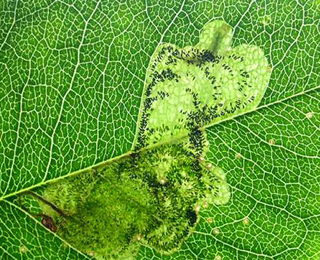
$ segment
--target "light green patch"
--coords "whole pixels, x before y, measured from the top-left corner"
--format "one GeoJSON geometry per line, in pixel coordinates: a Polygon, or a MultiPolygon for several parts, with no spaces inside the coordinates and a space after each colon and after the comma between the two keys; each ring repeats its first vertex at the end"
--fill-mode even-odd
{"type": "Polygon", "coordinates": [[[200,35],[198,44],[195,47],[198,49],[204,49],[209,50],[215,55],[222,55],[224,54],[231,49],[231,45],[232,37],[233,32],[232,27],[223,21],[215,21],[209,23],[205,25],[200,35]]]}
{"type": "Polygon", "coordinates": [[[20,250],[21,253],[27,253],[28,252],[28,248],[24,245],[21,245],[19,250],[20,250]]]}
{"type": "Polygon", "coordinates": [[[270,15],[265,15],[260,18],[261,23],[265,26],[269,25],[271,23],[272,19],[270,15]]]}
{"type": "Polygon", "coordinates": [[[144,109],[140,129],[140,133],[137,148],[160,142],[169,142],[171,138],[187,134],[194,129],[245,113],[256,108],[264,94],[269,81],[271,72],[263,52],[259,47],[245,44],[231,48],[232,28],[223,21],[215,21],[205,25],[200,37],[199,43],[194,46],[188,46],[181,48],[171,44],[164,43],[155,51],[147,73],[146,88],[144,99],[144,109]]]}

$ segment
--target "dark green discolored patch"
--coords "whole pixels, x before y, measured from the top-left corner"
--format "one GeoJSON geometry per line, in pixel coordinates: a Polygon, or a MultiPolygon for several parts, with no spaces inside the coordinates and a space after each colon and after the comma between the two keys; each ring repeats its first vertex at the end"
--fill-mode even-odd
{"type": "Polygon", "coordinates": [[[45,199],[53,203],[69,216],[65,218],[46,204],[42,204],[43,212],[53,218],[58,227],[58,234],[71,244],[85,252],[109,259],[123,259],[124,255],[128,259],[136,254],[140,244],[148,245],[164,253],[168,253],[178,248],[191,231],[197,221],[199,209],[203,203],[222,203],[228,200],[228,187],[220,168],[212,168],[204,161],[200,161],[189,151],[184,146],[186,142],[180,142],[144,151],[138,152],[109,165],[105,169],[100,169],[55,183],[48,186],[43,195],[45,199]]]}

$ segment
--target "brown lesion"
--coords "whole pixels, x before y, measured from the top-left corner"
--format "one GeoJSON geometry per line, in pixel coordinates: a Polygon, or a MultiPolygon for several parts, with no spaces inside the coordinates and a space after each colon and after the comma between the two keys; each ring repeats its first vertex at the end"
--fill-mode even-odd
{"type": "Polygon", "coordinates": [[[57,231],[57,227],[54,222],[52,218],[49,216],[44,215],[41,220],[42,225],[43,225],[47,228],[51,230],[51,231],[55,233],[57,231]]]}
{"type": "Polygon", "coordinates": [[[41,213],[37,214],[30,214],[34,217],[41,217],[41,224],[50,230],[55,233],[57,230],[58,229],[56,224],[52,218],[52,217],[49,216],[41,213]]]}

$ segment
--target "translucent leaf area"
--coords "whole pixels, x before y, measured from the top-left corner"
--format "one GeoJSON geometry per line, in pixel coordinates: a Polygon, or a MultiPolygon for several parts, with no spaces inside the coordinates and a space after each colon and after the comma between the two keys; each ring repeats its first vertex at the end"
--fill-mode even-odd
{"type": "MultiPolygon", "coordinates": [[[[248,109],[217,121],[212,120],[202,125],[208,146],[204,157],[226,174],[231,197],[227,203],[200,208],[198,226],[178,250],[168,256],[148,246],[141,246],[136,259],[216,259],[253,259],[316,260],[320,258],[320,61],[320,2],[316,0],[270,0],[253,1],[219,0],[215,1],[171,0],[164,1],[58,0],[1,0],[0,5],[0,259],[91,259],[90,253],[84,254],[44,227],[29,210],[19,207],[19,193],[34,188],[41,188],[48,183],[84,172],[92,167],[101,166],[131,153],[139,142],[139,132],[145,95],[150,76],[148,69],[161,46],[172,46],[182,49],[188,46],[208,46],[200,36],[204,25],[219,19],[232,27],[232,48],[239,46],[256,46],[263,51],[271,75],[268,86],[260,93],[259,102],[248,109]]],[[[162,138],[156,137],[154,145],[162,138]]]]}

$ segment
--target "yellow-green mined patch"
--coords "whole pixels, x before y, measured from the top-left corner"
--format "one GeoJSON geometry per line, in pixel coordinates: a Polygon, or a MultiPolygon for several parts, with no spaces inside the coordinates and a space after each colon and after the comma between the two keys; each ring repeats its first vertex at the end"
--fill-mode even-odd
{"type": "MultiPolygon", "coordinates": [[[[139,148],[161,142],[168,142],[173,138],[183,135],[193,135],[195,130],[204,126],[251,111],[256,108],[264,94],[270,78],[271,71],[263,52],[259,47],[245,44],[231,48],[232,28],[223,21],[215,21],[205,25],[200,37],[199,43],[194,46],[188,46],[181,48],[175,45],[166,43],[159,46],[152,58],[147,72],[146,87],[143,99],[143,111],[137,146],[139,148]]],[[[195,145],[195,149],[202,149],[199,145],[195,145]]]]}

